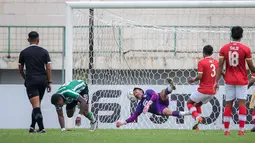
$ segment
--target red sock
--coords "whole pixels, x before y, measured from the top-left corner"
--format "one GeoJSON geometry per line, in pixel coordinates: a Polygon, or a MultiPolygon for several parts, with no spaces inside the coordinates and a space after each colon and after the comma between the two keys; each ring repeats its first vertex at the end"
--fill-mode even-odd
{"type": "Polygon", "coordinates": [[[244,131],[244,129],[246,118],[246,107],[244,106],[240,106],[239,109],[239,127],[241,131],[244,131]]]}
{"type": "Polygon", "coordinates": [[[188,108],[190,112],[191,114],[192,112],[192,116],[196,121],[196,119],[199,115],[196,108],[193,104],[187,104],[188,108]]]}
{"type": "Polygon", "coordinates": [[[202,113],[201,106],[199,105],[196,106],[197,112],[200,116],[202,113]]]}
{"type": "Polygon", "coordinates": [[[230,121],[232,114],[231,107],[227,106],[226,106],[224,110],[224,125],[225,131],[229,131],[230,121]]]}
{"type": "Polygon", "coordinates": [[[254,121],[254,127],[255,125],[255,110],[254,108],[252,115],[253,123],[254,121]]]}

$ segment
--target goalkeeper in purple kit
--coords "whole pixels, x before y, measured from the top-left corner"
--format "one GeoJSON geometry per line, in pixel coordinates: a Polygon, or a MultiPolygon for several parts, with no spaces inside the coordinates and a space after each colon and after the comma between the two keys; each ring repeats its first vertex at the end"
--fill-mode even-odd
{"type": "Polygon", "coordinates": [[[168,94],[169,94],[174,90],[176,89],[171,79],[167,79],[167,80],[170,85],[170,86],[163,90],[159,93],[157,93],[153,90],[150,89],[145,92],[140,88],[134,88],[133,91],[133,96],[137,97],[135,98],[139,100],[140,100],[136,108],[136,110],[132,116],[125,120],[118,121],[116,124],[116,127],[120,128],[119,127],[128,123],[130,123],[136,120],[137,118],[142,112],[145,113],[149,112],[157,115],[166,116],[172,116],[179,117],[187,115],[191,115],[190,114],[187,110],[187,112],[177,111],[172,111],[168,108],[169,104],[169,99],[168,94]]]}

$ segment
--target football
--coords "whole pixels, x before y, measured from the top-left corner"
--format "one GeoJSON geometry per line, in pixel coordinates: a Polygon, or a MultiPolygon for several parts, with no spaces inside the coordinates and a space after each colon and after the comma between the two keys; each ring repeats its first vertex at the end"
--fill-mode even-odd
{"type": "Polygon", "coordinates": [[[132,101],[135,101],[136,99],[136,98],[133,93],[133,89],[131,90],[127,93],[127,98],[132,101]]]}

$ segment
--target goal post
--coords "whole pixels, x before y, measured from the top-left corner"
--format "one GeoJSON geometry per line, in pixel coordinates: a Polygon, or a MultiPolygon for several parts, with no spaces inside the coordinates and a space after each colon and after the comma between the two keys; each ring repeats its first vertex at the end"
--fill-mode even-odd
{"type": "Polygon", "coordinates": [[[65,80],[63,81],[67,82],[72,80],[73,71],[72,71],[73,66],[72,61],[73,63],[73,34],[72,11],[73,13],[72,9],[73,9],[67,2],[66,7],[66,27],[65,38],[66,36],[65,45],[66,45],[65,52],[64,64],[65,72],[65,80]]]}
{"type": "Polygon", "coordinates": [[[71,8],[76,9],[94,8],[98,9],[102,8],[113,9],[119,9],[117,8],[125,9],[132,8],[130,9],[143,8],[158,8],[156,9],[165,8],[254,8],[254,4],[255,5],[253,1],[118,1],[99,1],[95,2],[91,1],[69,1],[71,2],[66,2],[71,8]]]}
{"type": "MultiPolygon", "coordinates": [[[[166,78],[171,77],[177,86],[177,90],[170,95],[170,104],[169,109],[182,111],[187,110],[186,102],[190,94],[196,90],[198,83],[194,85],[188,84],[187,79],[196,75],[197,63],[202,57],[202,48],[206,45],[212,45],[214,48],[214,58],[218,58],[218,53],[220,48],[231,40],[230,33],[231,26],[237,25],[242,26],[244,30],[244,34],[242,42],[250,47],[255,47],[255,21],[254,17],[255,9],[255,1],[99,1],[95,2],[91,1],[68,1],[66,4],[66,44],[64,65],[65,67],[65,82],[70,81],[73,79],[84,79],[89,85],[90,107],[99,121],[99,128],[115,128],[115,121],[126,119],[134,112],[137,102],[131,102],[126,96],[130,89],[138,86],[144,89],[153,89],[158,92],[167,87],[166,78]],[[89,9],[94,9],[92,18],[89,9]],[[93,31],[90,24],[93,18],[93,31]]],[[[178,118],[170,117],[168,118],[150,114],[142,114],[136,122],[129,124],[122,128],[129,129],[153,129],[157,128],[172,129],[190,129],[195,121],[190,117],[178,118]]],[[[215,96],[210,102],[202,107],[203,115],[206,119],[206,123],[201,125],[201,129],[219,129],[223,128],[222,112],[225,105],[224,87],[220,86],[219,92],[215,96]]],[[[238,129],[238,109],[235,104],[231,128],[238,129]]],[[[247,116],[246,128],[251,127],[252,120],[251,113],[253,111],[249,109],[247,116]]],[[[248,103],[251,97],[249,94],[247,101],[248,103]]],[[[223,85],[222,79],[220,84],[223,85]]],[[[87,123],[84,127],[88,127],[87,123]]]]}

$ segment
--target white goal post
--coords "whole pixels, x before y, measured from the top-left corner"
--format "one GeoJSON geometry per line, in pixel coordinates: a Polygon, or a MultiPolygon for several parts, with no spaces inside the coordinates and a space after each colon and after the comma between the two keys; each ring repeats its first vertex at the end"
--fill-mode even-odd
{"type": "MultiPolygon", "coordinates": [[[[202,48],[206,45],[212,45],[214,48],[214,58],[218,58],[219,48],[231,40],[230,31],[231,27],[235,25],[243,26],[244,34],[242,42],[251,47],[255,47],[255,13],[255,1],[67,1],[66,6],[65,59],[64,57],[65,77],[65,83],[74,79],[82,79],[86,80],[89,86],[91,108],[99,121],[99,128],[115,128],[115,122],[129,117],[137,103],[131,103],[125,95],[131,89],[136,86],[146,89],[151,88],[159,92],[167,86],[164,79],[167,77],[172,77],[178,89],[172,93],[170,99],[170,109],[183,111],[187,110],[186,103],[189,96],[197,87],[198,83],[194,85],[188,85],[187,78],[196,76],[197,63],[202,57],[202,48]]],[[[152,129],[156,128],[177,129],[191,129],[194,120],[190,117],[180,118],[171,118],[159,117],[155,115],[147,114],[140,116],[137,122],[128,125],[122,128],[131,129],[152,129]]],[[[224,88],[222,85],[215,98],[202,107],[206,122],[200,129],[220,129],[223,127],[222,122],[222,112],[225,105],[224,88]]],[[[238,109],[236,105],[231,128],[237,129],[238,109]]],[[[253,122],[251,118],[251,110],[249,109],[247,117],[246,128],[249,128],[253,122]]],[[[248,103],[251,97],[249,94],[247,101],[248,103]]],[[[220,84],[223,85],[222,79],[220,84]]]]}

